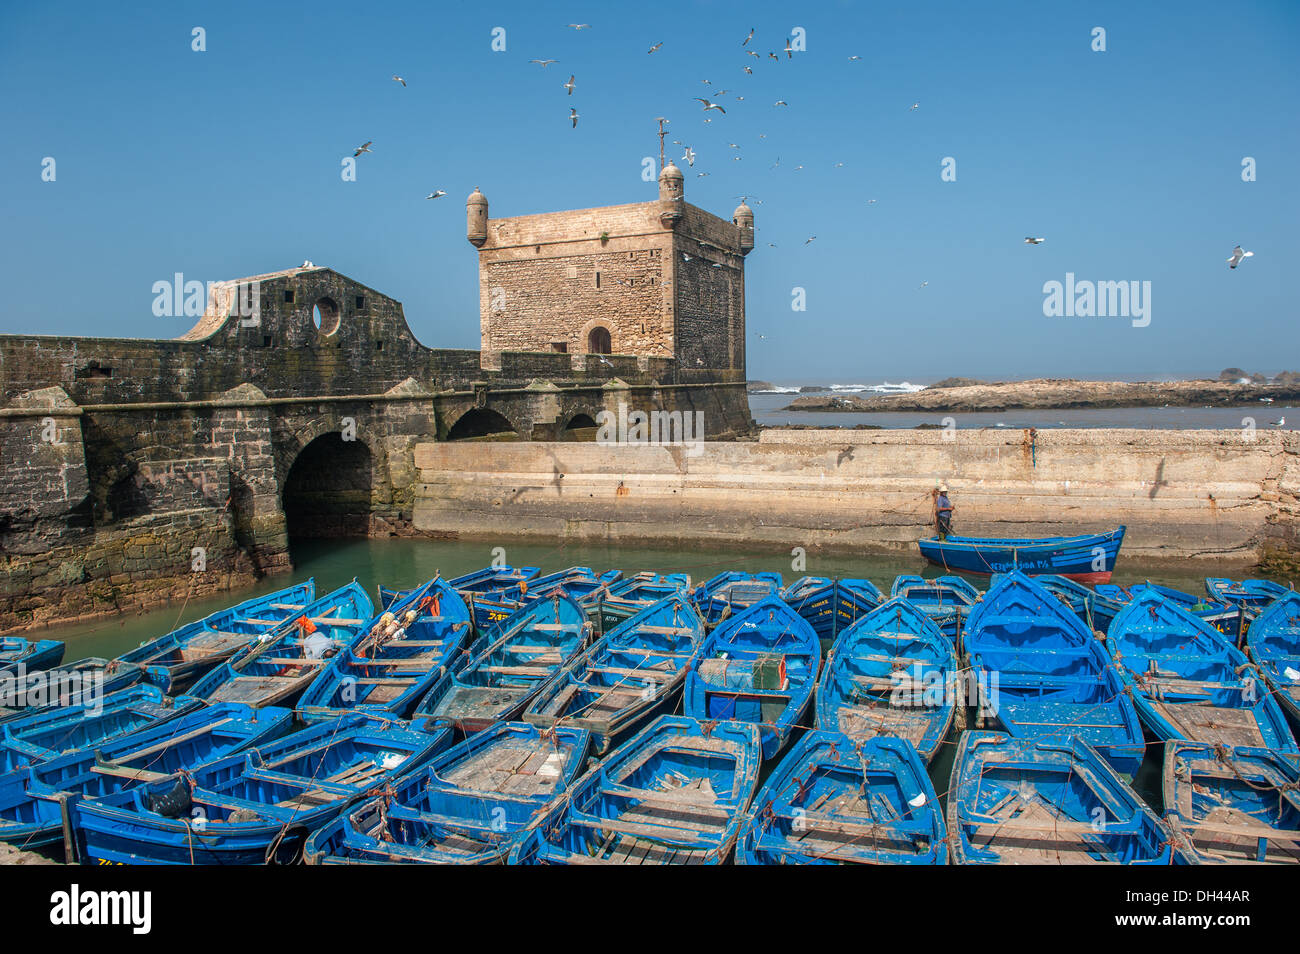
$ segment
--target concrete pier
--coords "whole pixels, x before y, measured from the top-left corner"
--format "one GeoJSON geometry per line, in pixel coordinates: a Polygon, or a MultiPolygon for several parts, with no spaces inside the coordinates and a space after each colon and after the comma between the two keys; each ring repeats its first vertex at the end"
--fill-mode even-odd
{"type": "Polygon", "coordinates": [[[944,480],[952,490],[958,534],[1039,537],[1128,526],[1123,553],[1131,557],[1241,566],[1297,550],[1297,495],[1300,489],[1300,435],[1230,431],[1061,430],[873,431],[769,429],[758,442],[707,443],[695,457],[683,446],[581,443],[418,443],[414,452],[418,474],[413,522],[417,531],[473,537],[567,538],[632,542],[725,542],[846,551],[913,551],[916,539],[931,534],[931,489],[944,480]]]}

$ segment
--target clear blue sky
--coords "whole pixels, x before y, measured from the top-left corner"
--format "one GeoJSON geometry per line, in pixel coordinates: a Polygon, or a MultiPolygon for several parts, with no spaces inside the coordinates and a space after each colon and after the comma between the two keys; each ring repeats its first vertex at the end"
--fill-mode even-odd
{"type": "Polygon", "coordinates": [[[1123,376],[1299,368],[1296,291],[1300,245],[1300,3],[1055,3],[422,3],[7,3],[0,7],[0,212],[1,331],[172,337],[190,322],[152,316],[152,284],[176,273],[205,282],[276,270],[311,258],[401,300],[415,334],[429,346],[478,347],[476,252],[464,239],[464,196],[480,185],[495,217],[648,200],[657,186],[641,180],[642,157],[657,154],[656,115],[699,156],[686,173],[687,200],[727,218],[743,193],[754,197],[758,245],[747,261],[749,376],[786,383],[968,376],[1123,376]],[[1123,319],[1044,318],[1042,285],[1069,272],[1081,279],[1151,281],[1151,324],[1142,329],[1123,319]],[[372,139],[354,184],[340,180],[340,158],[372,139]],[[807,51],[772,61],[796,26],[805,29],[807,51]],[[1257,253],[1233,272],[1223,262],[1236,242],[1257,253]],[[692,101],[722,88],[725,117],[692,101]],[[1241,181],[1242,157],[1257,159],[1257,182],[1241,181]],[[1092,27],[1105,27],[1107,52],[1092,52],[1092,27]],[[956,159],[957,181],[941,182],[941,159],[956,159]],[[791,312],[793,287],[806,289],[807,312],[791,312]],[[57,181],[41,182],[43,157],[56,158],[57,181]],[[205,28],[207,52],[191,51],[192,27],[205,28]],[[493,53],[491,30],[505,27],[507,51],[493,53]],[[752,26],[757,60],[740,43],[752,26]],[[578,78],[572,98],[561,87],[571,72],[578,78]]]}

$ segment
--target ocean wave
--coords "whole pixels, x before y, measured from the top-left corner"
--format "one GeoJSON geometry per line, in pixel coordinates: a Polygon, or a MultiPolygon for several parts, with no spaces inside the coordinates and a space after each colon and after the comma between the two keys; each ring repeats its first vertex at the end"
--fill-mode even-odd
{"type": "Polygon", "coordinates": [[[925,389],[925,385],[914,384],[905,381],[897,384],[886,382],[877,385],[857,384],[844,385],[840,384],[831,384],[830,389],[835,392],[863,392],[886,393],[913,393],[925,389]]]}
{"type": "Polygon", "coordinates": [[[762,389],[758,389],[750,393],[767,394],[777,394],[800,393],[800,387],[789,387],[773,386],[772,388],[762,389]]]}

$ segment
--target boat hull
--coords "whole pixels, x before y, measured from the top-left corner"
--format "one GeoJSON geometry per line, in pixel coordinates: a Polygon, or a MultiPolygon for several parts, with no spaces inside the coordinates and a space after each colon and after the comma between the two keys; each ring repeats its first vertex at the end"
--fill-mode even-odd
{"type": "Polygon", "coordinates": [[[1025,539],[999,539],[949,536],[945,541],[935,537],[917,541],[922,554],[929,562],[949,569],[986,575],[1009,572],[1015,568],[1028,575],[1057,574],[1076,581],[1093,585],[1110,581],[1125,531],[1123,525],[1112,532],[1061,538],[1025,539]]]}

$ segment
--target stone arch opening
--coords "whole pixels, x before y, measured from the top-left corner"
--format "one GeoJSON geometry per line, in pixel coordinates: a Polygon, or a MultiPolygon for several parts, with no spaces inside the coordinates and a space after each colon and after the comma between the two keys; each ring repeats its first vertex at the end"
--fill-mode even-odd
{"type": "Polygon", "coordinates": [[[518,435],[510,421],[498,412],[488,408],[473,408],[458,419],[448,433],[445,440],[451,441],[475,439],[505,441],[518,440],[518,435]]]}
{"type": "Polygon", "coordinates": [[[373,478],[373,461],[370,449],[362,440],[345,441],[340,433],[332,432],[317,437],[301,450],[290,467],[284,483],[282,503],[289,538],[366,537],[370,531],[373,478]]]}
{"type": "Polygon", "coordinates": [[[608,328],[599,325],[592,328],[588,334],[588,340],[587,354],[612,354],[612,341],[611,334],[608,328]]]}
{"type": "Polygon", "coordinates": [[[339,329],[341,321],[339,305],[327,296],[318,299],[313,308],[313,322],[318,332],[326,336],[332,335],[339,329]]]}
{"type": "Polygon", "coordinates": [[[598,428],[597,423],[593,417],[585,413],[578,413],[568,420],[561,434],[561,441],[595,441],[598,428]]]}

